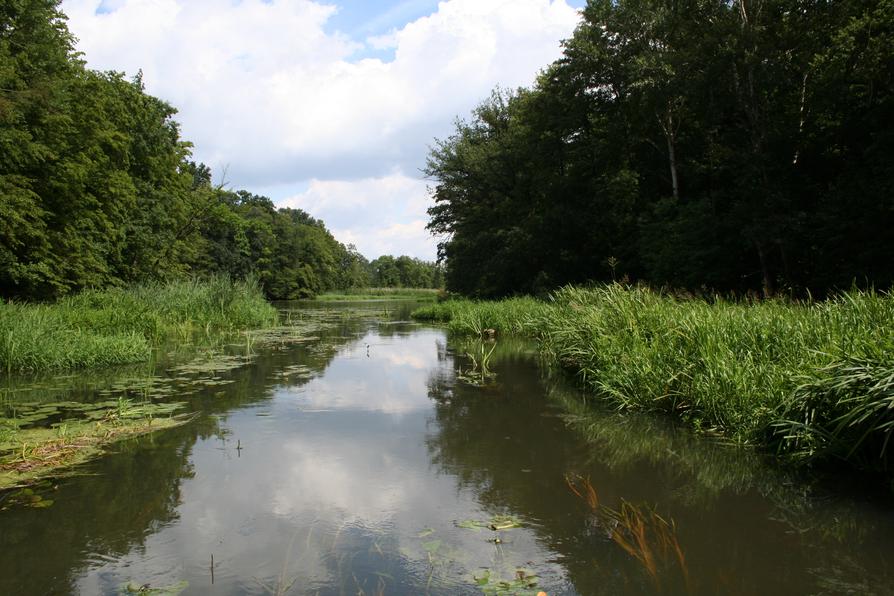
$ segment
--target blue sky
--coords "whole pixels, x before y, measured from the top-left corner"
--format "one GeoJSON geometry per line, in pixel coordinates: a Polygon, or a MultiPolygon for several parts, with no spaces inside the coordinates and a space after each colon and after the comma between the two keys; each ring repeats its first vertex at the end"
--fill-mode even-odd
{"type": "MultiPolygon", "coordinates": [[[[339,9],[335,16],[328,21],[329,31],[340,31],[359,39],[384,33],[393,28],[399,28],[410,22],[433,13],[438,8],[438,0],[334,0],[330,3],[337,5],[339,9]]],[[[573,7],[581,8],[586,4],[585,0],[573,0],[566,3],[573,7]]]]}
{"type": "Polygon", "coordinates": [[[61,6],[90,67],[133,74],[142,69],[147,90],[176,106],[183,136],[195,144],[194,157],[212,167],[217,181],[271,197],[280,206],[299,207],[322,219],[340,241],[354,244],[370,259],[388,253],[434,259],[436,240],[424,230],[431,198],[420,172],[433,139],[449,135],[456,116],[464,116],[495,87],[529,86],[541,69],[560,56],[560,41],[573,33],[584,0],[158,0],[63,0],[61,6]]]}

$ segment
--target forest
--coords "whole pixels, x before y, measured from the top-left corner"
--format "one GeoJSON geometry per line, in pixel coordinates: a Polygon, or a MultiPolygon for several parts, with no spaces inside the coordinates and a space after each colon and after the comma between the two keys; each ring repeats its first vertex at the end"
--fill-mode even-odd
{"type": "Polygon", "coordinates": [[[270,299],[308,298],[326,290],[367,286],[438,287],[441,283],[441,266],[405,256],[384,256],[370,262],[353,247],[337,241],[323,223],[299,209],[278,209],[270,199],[213,183],[211,169],[191,159],[192,144],[181,138],[174,107],[146,92],[140,73],[131,80],[118,72],[97,72],[86,67],[56,0],[11,0],[0,4],[0,273],[0,297],[28,300],[52,300],[81,290],[222,274],[241,279],[252,273],[270,299]]]}
{"type": "Polygon", "coordinates": [[[494,90],[449,137],[434,143],[425,173],[434,181],[435,206],[431,207],[429,229],[444,238],[438,251],[447,264],[447,289],[471,296],[490,297],[528,293],[543,294],[565,284],[617,279],[699,292],[820,297],[852,286],[889,288],[894,280],[894,13],[893,0],[755,0],[731,2],[712,0],[589,0],[574,35],[564,42],[563,56],[543,70],[532,88],[494,90]]]}

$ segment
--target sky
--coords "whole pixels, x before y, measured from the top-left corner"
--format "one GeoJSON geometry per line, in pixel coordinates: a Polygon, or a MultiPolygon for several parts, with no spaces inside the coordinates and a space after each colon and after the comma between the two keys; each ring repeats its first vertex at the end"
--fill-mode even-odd
{"type": "Polygon", "coordinates": [[[194,143],[193,156],[213,169],[216,183],[270,197],[280,207],[298,207],[323,221],[341,243],[354,244],[369,260],[386,253],[435,260],[437,240],[425,230],[432,183],[421,174],[430,146],[451,134],[456,117],[464,117],[496,87],[531,86],[538,72],[561,55],[560,41],[571,36],[585,0],[208,0],[62,0],[61,7],[89,67],[134,75],[141,70],[147,92],[176,106],[183,138],[194,143]]]}

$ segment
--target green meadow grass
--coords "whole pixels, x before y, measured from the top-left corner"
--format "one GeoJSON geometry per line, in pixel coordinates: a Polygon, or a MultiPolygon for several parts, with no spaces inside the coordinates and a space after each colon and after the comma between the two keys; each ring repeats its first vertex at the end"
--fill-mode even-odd
{"type": "Polygon", "coordinates": [[[51,304],[29,304],[0,301],[0,373],[27,373],[114,365],[144,361],[150,359],[152,346],[166,339],[186,339],[198,332],[217,333],[270,325],[276,321],[276,310],[266,302],[255,281],[233,281],[224,277],[214,277],[207,280],[152,283],[126,288],[84,291],[51,304]]]}
{"type": "Polygon", "coordinates": [[[890,293],[851,292],[823,302],[735,301],[683,298],[642,288],[612,285],[593,288],[563,288],[547,301],[519,297],[498,302],[454,301],[428,306],[413,313],[419,319],[445,322],[453,333],[480,334],[491,328],[498,333],[523,334],[538,338],[541,352],[552,362],[575,373],[584,385],[619,409],[667,413],[700,430],[771,449],[798,463],[843,460],[858,467],[889,471],[889,439],[894,427],[894,298],[890,293]]]}

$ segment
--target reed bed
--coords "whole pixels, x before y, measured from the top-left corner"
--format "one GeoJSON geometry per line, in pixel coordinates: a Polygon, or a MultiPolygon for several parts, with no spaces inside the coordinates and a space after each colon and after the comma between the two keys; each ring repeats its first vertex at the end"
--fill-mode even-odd
{"type": "Polygon", "coordinates": [[[539,335],[539,326],[547,315],[554,310],[553,305],[530,297],[515,297],[496,302],[490,301],[450,300],[422,307],[413,312],[412,316],[417,319],[445,323],[450,331],[468,335],[482,335],[491,330],[498,333],[535,336],[539,335]]]}
{"type": "Polygon", "coordinates": [[[51,304],[29,304],[0,301],[0,373],[36,372],[105,366],[144,361],[150,359],[152,346],[166,339],[188,339],[198,332],[209,334],[270,325],[276,321],[276,310],[266,302],[255,280],[235,281],[225,277],[213,277],[202,281],[188,280],[165,283],[150,283],[133,287],[84,291],[51,304]]]}
{"type": "Polygon", "coordinates": [[[891,471],[888,459],[891,433],[894,429],[894,296],[888,293],[853,291],[823,302],[738,301],[679,298],[659,291],[618,285],[561,289],[548,301],[517,299],[488,303],[464,301],[434,305],[413,313],[419,318],[446,322],[454,333],[480,334],[484,325],[501,333],[522,333],[539,339],[541,351],[550,361],[576,373],[584,385],[622,410],[640,410],[668,413],[698,429],[774,450],[799,464],[842,459],[856,466],[891,471]]]}

